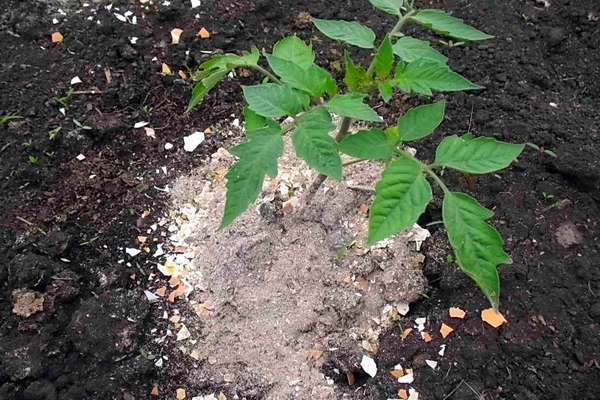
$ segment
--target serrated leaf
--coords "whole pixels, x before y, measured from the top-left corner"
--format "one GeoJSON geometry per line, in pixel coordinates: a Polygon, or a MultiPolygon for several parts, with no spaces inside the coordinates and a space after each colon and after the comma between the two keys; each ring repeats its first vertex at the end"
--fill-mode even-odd
{"type": "Polygon", "coordinates": [[[294,63],[304,69],[308,69],[312,64],[313,66],[315,56],[311,45],[307,45],[304,41],[294,36],[290,36],[281,40],[274,45],[273,51],[273,55],[277,57],[294,63]]]}
{"type": "Polygon", "coordinates": [[[392,97],[392,91],[393,87],[389,81],[387,82],[382,82],[378,84],[378,89],[381,96],[384,101],[384,102],[388,103],[389,101],[392,97]]]}
{"type": "Polygon", "coordinates": [[[296,153],[300,158],[304,159],[309,166],[317,171],[338,181],[342,179],[342,164],[338,150],[338,143],[328,133],[336,127],[332,124],[330,114],[324,109],[318,108],[302,116],[297,127],[292,134],[292,140],[296,153]]]}
{"type": "Polygon", "coordinates": [[[313,18],[312,21],[319,31],[320,31],[325,35],[335,40],[342,41],[355,46],[363,48],[374,48],[375,34],[371,29],[356,22],[352,22],[335,20],[325,20],[313,18]]]}
{"type": "Polygon", "coordinates": [[[193,90],[186,110],[186,113],[192,110],[197,104],[201,102],[208,92],[230,71],[226,70],[219,70],[212,74],[207,76],[200,81],[195,86],[193,90]]]}
{"type": "Polygon", "coordinates": [[[383,171],[381,180],[377,183],[375,189],[376,195],[370,209],[368,243],[373,244],[413,225],[425,209],[432,196],[431,186],[423,176],[421,166],[416,162],[407,158],[401,158],[394,161],[383,171]]]}
{"type": "Polygon", "coordinates": [[[493,212],[483,207],[473,198],[463,193],[449,192],[444,195],[443,206],[443,218],[448,237],[455,254],[457,262],[462,271],[474,280],[484,293],[494,309],[498,310],[500,285],[496,267],[500,264],[512,264],[511,258],[504,252],[502,239],[498,232],[485,221],[493,216],[493,212]]]}
{"type": "Polygon", "coordinates": [[[277,174],[277,159],[283,154],[284,144],[280,127],[275,122],[270,122],[268,127],[245,132],[248,140],[230,149],[230,153],[240,158],[230,169],[226,175],[227,183],[226,203],[220,228],[224,228],[231,223],[234,219],[245,211],[249,205],[255,201],[261,191],[265,175],[275,178],[277,174]]]}
{"type": "Polygon", "coordinates": [[[349,56],[349,52],[345,51],[344,56],[346,69],[345,74],[344,81],[349,88],[353,91],[360,91],[361,85],[365,82],[366,78],[366,69],[362,67],[357,67],[349,56]]]}
{"type": "Polygon", "coordinates": [[[217,55],[212,57],[200,65],[198,70],[192,77],[196,80],[200,80],[218,70],[225,70],[229,71],[237,66],[257,65],[260,55],[259,50],[255,47],[253,47],[250,52],[243,51],[241,56],[230,54],[217,55]]]}
{"type": "Polygon", "coordinates": [[[394,153],[395,147],[393,144],[389,143],[388,137],[385,132],[377,129],[372,129],[370,130],[361,130],[354,134],[348,136],[339,143],[339,151],[350,156],[362,159],[377,159],[388,158],[394,153]]]}
{"type": "Polygon", "coordinates": [[[349,94],[337,95],[335,96],[324,106],[330,111],[336,114],[360,120],[376,122],[381,122],[382,118],[370,107],[362,102],[366,95],[358,93],[347,93],[349,94]]]}
{"type": "Polygon", "coordinates": [[[439,145],[437,149],[434,164],[454,169],[464,173],[473,174],[481,174],[488,173],[508,167],[519,155],[524,148],[524,144],[514,144],[497,141],[496,139],[485,137],[480,137],[475,139],[465,138],[454,135],[445,138],[439,145]]]}
{"type": "Polygon", "coordinates": [[[266,126],[267,122],[266,118],[257,114],[253,111],[246,105],[243,110],[244,117],[245,121],[245,127],[246,131],[250,131],[262,128],[266,126]]]}
{"type": "Polygon", "coordinates": [[[375,55],[374,62],[374,70],[376,75],[378,79],[383,79],[388,76],[393,66],[394,60],[394,54],[390,39],[388,35],[386,35],[382,43],[378,49],[375,55]]]}
{"type": "Polygon", "coordinates": [[[435,60],[444,63],[449,59],[430,46],[429,42],[413,38],[414,37],[404,36],[394,43],[393,48],[394,53],[404,61],[409,63],[417,60],[421,58],[425,58],[435,60]]]}
{"type": "Polygon", "coordinates": [[[253,47],[250,52],[244,51],[241,56],[229,54],[214,56],[205,62],[201,64],[198,71],[192,75],[193,81],[199,81],[194,88],[187,108],[185,112],[191,111],[222,78],[230,71],[234,68],[239,66],[256,65],[260,57],[260,53],[256,47],[253,47]]]}
{"type": "Polygon", "coordinates": [[[274,118],[289,115],[295,115],[309,102],[309,98],[304,94],[295,91],[288,85],[280,85],[271,83],[249,86],[242,86],[243,92],[249,108],[261,116],[274,118]]]}
{"type": "Polygon", "coordinates": [[[267,60],[270,66],[273,70],[281,79],[285,83],[296,89],[304,91],[314,97],[318,97],[327,91],[328,93],[335,92],[337,88],[335,81],[330,74],[321,68],[313,64],[306,69],[303,68],[293,62],[269,55],[267,55],[267,60]]]}
{"type": "Polygon", "coordinates": [[[454,17],[441,10],[421,10],[415,15],[411,17],[412,20],[435,31],[447,36],[465,41],[477,41],[490,39],[495,37],[484,33],[468,25],[464,24],[462,20],[454,17]]]}
{"type": "Polygon", "coordinates": [[[395,80],[395,82],[402,91],[407,92],[414,92],[426,95],[431,95],[433,91],[456,91],[482,89],[483,87],[472,83],[460,75],[450,70],[448,66],[438,61],[427,59],[420,59],[408,64],[395,80]]]}
{"type": "Polygon", "coordinates": [[[445,104],[444,100],[435,103],[419,106],[408,111],[398,119],[398,125],[401,141],[413,141],[424,137],[432,133],[437,128],[444,118],[445,104]]]}
{"type": "Polygon", "coordinates": [[[400,9],[403,4],[403,0],[369,0],[372,5],[377,8],[392,15],[401,16],[400,9]]]}

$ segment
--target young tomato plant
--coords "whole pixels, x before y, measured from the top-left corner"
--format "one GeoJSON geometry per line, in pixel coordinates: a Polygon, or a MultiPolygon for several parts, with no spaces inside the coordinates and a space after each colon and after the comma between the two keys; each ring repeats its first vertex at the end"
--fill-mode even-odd
{"type": "Polygon", "coordinates": [[[306,193],[307,204],[326,177],[341,180],[343,176],[340,152],[364,161],[384,159],[386,166],[375,188],[375,197],[370,208],[368,242],[372,244],[412,226],[432,199],[430,180],[441,188],[443,195],[443,221],[457,264],[481,289],[494,309],[498,309],[500,285],[496,266],[513,262],[503,249],[503,242],[498,232],[486,222],[494,214],[469,195],[449,190],[436,171],[440,169],[452,169],[464,174],[485,174],[505,168],[519,156],[524,145],[504,143],[488,137],[475,137],[470,133],[445,137],[438,145],[433,163],[421,162],[403,148],[403,144],[429,136],[444,119],[445,101],[439,101],[411,109],[399,118],[396,126],[384,130],[375,128],[349,133],[352,119],[381,124],[382,118],[364,101],[367,96],[378,95],[387,103],[396,91],[431,96],[434,91],[452,91],[475,90],[482,88],[454,72],[447,66],[447,59],[425,41],[401,34],[406,23],[416,23],[461,43],[493,38],[438,9],[415,9],[413,4],[399,0],[369,0],[373,6],[397,17],[397,22],[391,31],[378,41],[372,29],[355,22],[313,19],[316,28],[330,38],[357,47],[373,50],[374,56],[368,68],[358,65],[345,53],[345,87],[341,88],[327,71],[316,65],[312,46],[295,37],[287,37],[275,44],[271,54],[263,54],[266,63],[261,63],[261,55],[257,47],[240,55],[228,54],[215,56],[202,64],[194,77],[197,82],[188,105],[188,112],[224,77],[238,67],[256,70],[266,76],[262,84],[241,87],[247,103],[245,108],[246,140],[229,151],[239,159],[227,173],[227,196],[221,227],[227,226],[258,198],[266,175],[273,178],[277,175],[278,161],[284,150],[283,135],[290,133],[295,153],[320,174],[306,193]],[[342,120],[335,135],[329,134],[337,128],[332,122],[332,113],[341,116],[342,120]],[[279,121],[288,117],[292,122],[281,125],[279,121]]]}

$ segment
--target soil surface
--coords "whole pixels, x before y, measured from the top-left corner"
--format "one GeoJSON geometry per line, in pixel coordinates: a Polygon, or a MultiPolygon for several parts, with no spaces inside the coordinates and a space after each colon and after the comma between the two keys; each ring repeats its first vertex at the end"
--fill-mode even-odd
{"type": "MultiPolygon", "coordinates": [[[[202,337],[186,338],[181,323],[210,312],[210,304],[193,301],[198,288],[190,277],[171,282],[157,266],[166,260],[181,263],[198,255],[171,245],[168,238],[185,222],[170,196],[176,180],[210,164],[212,153],[241,139],[239,130],[229,128],[241,114],[240,82],[226,79],[194,112],[183,114],[192,87],[187,74],[214,51],[235,52],[255,46],[268,48],[289,33],[312,40],[322,66],[332,70],[342,59],[344,46],[324,40],[306,21],[306,16],[359,20],[380,34],[392,27],[394,21],[361,0],[330,3],[317,1],[209,0],[192,9],[189,1],[34,1],[0,0],[0,115],[21,115],[0,127],[0,399],[174,399],[178,389],[185,389],[187,398],[213,393],[227,398],[270,399],[274,387],[265,373],[213,374],[213,360],[188,350],[202,347],[202,337]],[[191,153],[184,150],[184,136],[206,131],[206,140],[191,153]],[[170,31],[175,28],[184,30],[179,44],[172,45],[170,31]],[[202,26],[212,34],[205,40],[196,35],[202,26]],[[61,32],[64,41],[53,44],[51,34],[61,32]],[[164,297],[154,295],[165,287],[164,297]]],[[[424,399],[596,399],[600,390],[600,180],[598,99],[600,95],[600,8],[596,0],[536,0],[478,1],[449,0],[417,2],[446,10],[497,37],[491,41],[448,48],[424,31],[410,26],[408,32],[434,41],[441,52],[449,56],[452,68],[487,89],[479,92],[435,95],[448,101],[448,115],[435,136],[416,148],[427,159],[441,135],[468,132],[514,142],[532,142],[557,154],[556,158],[529,149],[512,168],[465,183],[461,176],[447,175],[452,187],[471,193],[495,213],[492,223],[500,230],[514,264],[499,267],[502,281],[501,310],[508,322],[495,330],[478,317],[488,305],[473,283],[448,262],[449,249],[442,230],[431,224],[432,236],[422,245],[427,291],[395,325],[378,337],[378,351],[369,353],[359,342],[330,343],[316,360],[305,359],[331,379],[334,396],[350,399],[398,399],[398,389],[415,388],[424,399]],[[416,318],[424,318],[433,340],[426,342],[415,332],[402,339],[403,328],[414,327],[416,318]],[[400,384],[389,372],[398,364],[414,370],[414,383],[400,384]],[[359,367],[362,354],[372,357],[380,370],[373,379],[359,367]],[[459,307],[466,311],[466,319],[449,319],[448,308],[459,307]],[[445,340],[437,331],[442,321],[455,329],[445,340]],[[434,370],[425,361],[438,361],[434,370]]],[[[424,99],[403,97],[377,109],[391,123],[410,105],[417,105],[424,99]]],[[[420,221],[422,225],[439,220],[439,203],[434,202],[420,221]]],[[[250,74],[241,83],[255,82],[258,77],[250,74]]],[[[367,54],[356,52],[358,61],[367,54]]]]}

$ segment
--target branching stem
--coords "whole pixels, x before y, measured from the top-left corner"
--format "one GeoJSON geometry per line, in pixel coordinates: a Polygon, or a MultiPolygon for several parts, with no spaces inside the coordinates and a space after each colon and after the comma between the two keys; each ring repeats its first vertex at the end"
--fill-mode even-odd
{"type": "Polygon", "coordinates": [[[261,67],[260,65],[248,64],[246,66],[254,69],[261,73],[271,80],[273,82],[277,84],[281,85],[284,83],[279,79],[275,76],[275,75],[265,68],[261,67]]]}

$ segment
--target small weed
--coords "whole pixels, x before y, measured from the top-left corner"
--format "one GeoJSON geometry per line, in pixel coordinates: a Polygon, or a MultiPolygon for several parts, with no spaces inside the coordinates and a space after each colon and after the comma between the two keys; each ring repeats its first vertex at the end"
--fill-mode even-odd
{"type": "Polygon", "coordinates": [[[38,163],[38,158],[36,156],[30,155],[29,154],[28,159],[30,163],[30,164],[34,165],[38,163]]]}
{"type": "Polygon", "coordinates": [[[142,113],[146,115],[146,116],[150,116],[154,109],[151,107],[147,105],[146,105],[142,107],[142,113]]]}
{"type": "Polygon", "coordinates": [[[67,95],[63,97],[53,99],[63,107],[63,108],[68,109],[69,109],[69,100],[71,97],[73,93],[73,89],[71,88],[67,93],[67,95]]]}
{"type": "Polygon", "coordinates": [[[50,152],[45,152],[46,156],[48,156],[50,158],[54,158],[56,155],[55,151],[48,151],[50,152]]]}
{"type": "Polygon", "coordinates": [[[528,141],[525,145],[535,150],[540,154],[545,154],[552,157],[557,158],[557,154],[554,152],[550,150],[548,150],[533,143],[529,142],[528,141]]]}
{"type": "Polygon", "coordinates": [[[82,123],[75,119],[73,119],[73,123],[79,128],[83,130],[91,130],[92,128],[90,126],[84,125],[82,123]]]}
{"type": "Polygon", "coordinates": [[[9,121],[15,119],[21,119],[22,117],[15,114],[11,114],[7,115],[0,117],[0,127],[4,125],[9,121]]]}
{"type": "Polygon", "coordinates": [[[33,141],[30,139],[22,143],[22,146],[27,147],[31,147],[33,145],[33,141]]]}
{"type": "Polygon", "coordinates": [[[549,200],[553,199],[555,196],[551,194],[548,194],[544,192],[542,192],[542,194],[544,198],[546,201],[549,200]]]}
{"type": "Polygon", "coordinates": [[[53,140],[56,139],[57,136],[61,129],[61,127],[57,127],[49,131],[48,134],[49,140],[53,140]]]}

